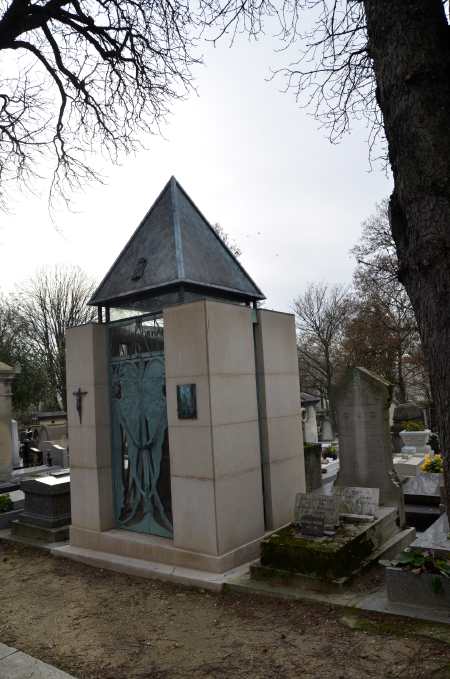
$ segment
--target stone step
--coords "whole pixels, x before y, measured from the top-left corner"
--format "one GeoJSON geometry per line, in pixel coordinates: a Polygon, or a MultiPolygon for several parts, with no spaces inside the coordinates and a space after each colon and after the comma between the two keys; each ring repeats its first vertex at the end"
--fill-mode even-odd
{"type": "Polygon", "coordinates": [[[438,507],[441,503],[441,499],[440,495],[420,496],[422,495],[404,493],[405,510],[410,505],[426,507],[431,507],[433,508],[438,507]]]}
{"type": "Polygon", "coordinates": [[[379,524],[378,529],[378,533],[381,538],[380,542],[384,543],[388,540],[393,536],[399,532],[399,528],[397,522],[397,512],[391,513],[382,518],[379,524]]]}
{"type": "Polygon", "coordinates": [[[440,517],[441,511],[439,507],[427,506],[419,504],[415,505],[409,504],[405,506],[405,516],[408,525],[413,526],[419,531],[425,531],[440,517]]]}
{"type": "Polygon", "coordinates": [[[244,564],[222,574],[176,566],[133,558],[70,545],[60,547],[52,547],[51,552],[54,556],[68,558],[95,567],[128,574],[140,577],[172,582],[174,583],[218,592],[222,590],[226,582],[241,576],[248,571],[249,564],[244,564]]]}
{"type": "Polygon", "coordinates": [[[0,677],[3,679],[23,679],[27,678],[40,679],[76,679],[73,676],[16,649],[0,642],[0,677]]]}
{"type": "Polygon", "coordinates": [[[426,505],[422,504],[405,504],[405,514],[414,513],[427,514],[432,515],[436,515],[436,519],[440,516],[442,512],[440,510],[439,505],[435,506],[426,505]]]}
{"type": "Polygon", "coordinates": [[[415,540],[416,534],[415,528],[411,527],[403,530],[395,534],[388,540],[377,550],[373,554],[370,560],[372,562],[382,558],[388,560],[396,557],[415,540]]]}

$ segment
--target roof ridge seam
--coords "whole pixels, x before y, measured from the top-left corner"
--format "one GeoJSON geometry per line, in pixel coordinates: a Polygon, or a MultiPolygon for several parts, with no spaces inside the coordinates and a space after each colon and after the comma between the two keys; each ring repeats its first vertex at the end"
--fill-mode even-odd
{"type": "Polygon", "coordinates": [[[172,202],[173,220],[174,234],[176,258],[177,270],[178,276],[181,280],[185,275],[185,271],[183,253],[183,249],[181,229],[179,212],[179,208],[177,196],[177,183],[175,177],[171,177],[171,192],[172,202]]]}

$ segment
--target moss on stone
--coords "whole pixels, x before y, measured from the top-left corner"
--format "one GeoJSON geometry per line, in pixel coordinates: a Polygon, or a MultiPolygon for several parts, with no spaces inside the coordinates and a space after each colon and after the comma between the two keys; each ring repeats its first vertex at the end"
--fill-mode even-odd
{"type": "Polygon", "coordinates": [[[271,568],[310,575],[323,579],[335,579],[351,575],[372,552],[374,545],[366,531],[360,530],[353,530],[348,527],[340,527],[335,536],[316,539],[298,535],[295,527],[291,525],[275,533],[262,543],[261,550],[261,564],[271,568]]]}

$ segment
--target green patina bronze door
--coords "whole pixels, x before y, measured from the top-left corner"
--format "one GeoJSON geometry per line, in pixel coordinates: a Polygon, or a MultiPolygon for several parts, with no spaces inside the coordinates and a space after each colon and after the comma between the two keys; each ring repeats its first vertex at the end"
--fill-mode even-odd
{"type": "Polygon", "coordinates": [[[121,528],[171,538],[173,533],[172,520],[169,449],[166,399],[163,325],[161,316],[142,316],[129,320],[110,324],[110,361],[113,491],[117,525],[121,528]]]}

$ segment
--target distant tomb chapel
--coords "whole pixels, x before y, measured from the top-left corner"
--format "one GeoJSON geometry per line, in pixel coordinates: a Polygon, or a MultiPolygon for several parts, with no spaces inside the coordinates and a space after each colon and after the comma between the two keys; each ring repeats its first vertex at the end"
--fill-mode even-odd
{"type": "Polygon", "coordinates": [[[258,556],[261,539],[269,532],[292,521],[295,494],[306,491],[294,315],[257,308],[265,297],[175,179],[171,178],[95,292],[90,304],[97,306],[99,322],[67,330],[67,378],[69,441],[71,457],[71,518],[70,545],[60,548],[67,556],[135,573],[136,562],[143,573],[165,568],[172,575],[181,567],[218,575],[258,556]]]}

